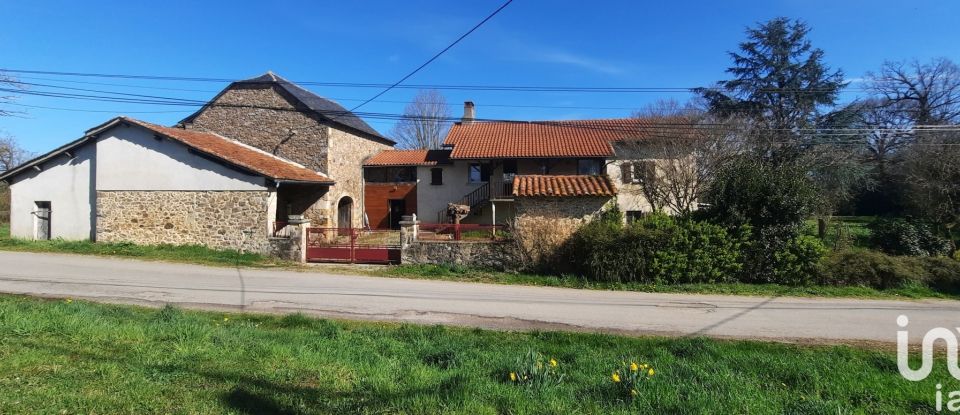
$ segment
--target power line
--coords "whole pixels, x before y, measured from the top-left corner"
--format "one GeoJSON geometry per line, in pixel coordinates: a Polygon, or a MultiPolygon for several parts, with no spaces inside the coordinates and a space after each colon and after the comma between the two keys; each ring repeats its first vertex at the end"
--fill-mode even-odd
{"type": "MultiPolygon", "coordinates": [[[[498,85],[416,84],[397,85],[378,83],[329,82],[313,81],[290,81],[296,84],[334,87],[357,88],[384,88],[393,86],[394,89],[430,89],[480,91],[544,92],[617,93],[691,93],[698,89],[723,91],[725,89],[718,87],[685,86],[649,87],[599,87],[563,86],[498,85]]],[[[3,68],[0,72],[68,76],[170,81],[231,83],[237,79],[218,78],[115,74],[46,71],[11,69],[3,68]]],[[[769,88],[759,90],[765,92],[819,93],[833,91],[831,89],[769,88]]],[[[844,92],[865,92],[870,90],[863,88],[845,88],[844,92]]]]}
{"type": "Polygon", "coordinates": [[[508,0],[497,9],[477,24],[446,47],[421,65],[390,86],[363,102],[352,108],[351,111],[356,110],[386,93],[399,85],[418,72],[438,58],[461,41],[475,31],[509,5],[514,0],[508,0]]]}
{"type": "MultiPolygon", "coordinates": [[[[90,82],[39,77],[21,76],[19,79],[39,80],[57,82],[63,82],[89,85],[112,86],[125,88],[148,89],[180,91],[217,93],[221,90],[186,89],[158,87],[154,86],[121,84],[100,82],[90,82]]],[[[522,108],[567,109],[606,110],[636,110],[638,107],[592,106],[562,105],[507,104],[497,103],[488,103],[484,102],[483,107],[522,108]]],[[[325,98],[336,101],[364,101],[364,99],[356,98],[332,97],[325,98]]],[[[387,100],[377,100],[377,102],[384,103],[410,104],[415,101],[387,100]]],[[[442,102],[427,102],[431,104],[443,105],[451,107],[459,107],[461,104],[457,104],[442,102]]],[[[51,85],[47,84],[48,87],[61,88],[69,88],[61,85],[51,85]]],[[[25,85],[32,85],[28,82],[14,81],[14,83],[25,85]]],[[[114,93],[114,91],[103,91],[106,93],[114,93]]]]}
{"type": "MultiPolygon", "coordinates": [[[[587,122],[553,121],[526,121],[491,119],[477,119],[476,122],[495,122],[519,124],[528,124],[568,129],[595,130],[626,134],[636,134],[637,138],[674,139],[678,137],[670,134],[685,134],[707,132],[714,130],[725,130],[729,128],[723,124],[715,123],[685,123],[648,121],[633,128],[614,127],[587,122]]],[[[847,141],[808,142],[807,145],[864,145],[862,141],[854,140],[877,130],[866,128],[835,128],[783,129],[757,128],[756,131],[788,131],[794,133],[807,133],[815,139],[834,139],[847,141]]],[[[934,132],[960,132],[960,126],[921,126],[914,128],[902,128],[897,130],[907,132],[929,131],[934,132]]],[[[216,107],[244,108],[302,112],[301,109],[250,105],[212,103],[207,106],[216,107]]],[[[377,113],[355,113],[359,115],[379,120],[390,120],[409,119],[410,117],[399,114],[377,113]]],[[[167,102],[149,102],[153,104],[195,107],[204,104],[167,102]]],[[[451,123],[460,119],[451,117],[419,117],[419,118],[451,123]]],[[[330,117],[341,116],[351,112],[345,111],[325,111],[321,114],[330,117]]],[[[69,98],[82,99],[91,99],[79,94],[66,94],[69,98]]],[[[46,94],[42,92],[30,91],[26,94],[46,94]]],[[[933,143],[932,145],[946,145],[933,143]]],[[[55,93],[47,95],[59,95],[55,93]]]]}

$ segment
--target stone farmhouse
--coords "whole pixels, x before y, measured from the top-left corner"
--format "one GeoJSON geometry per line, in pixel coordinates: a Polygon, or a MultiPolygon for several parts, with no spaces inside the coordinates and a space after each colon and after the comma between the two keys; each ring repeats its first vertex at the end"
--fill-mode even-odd
{"type": "Polygon", "coordinates": [[[360,227],[362,222],[363,160],[395,144],[338,104],[316,95],[272,73],[232,83],[199,110],[170,128],[120,116],[87,131],[82,137],[0,175],[11,187],[11,234],[15,237],[34,239],[64,238],[141,243],[201,244],[213,247],[272,253],[285,248],[282,241],[271,244],[271,238],[292,219],[326,227],[360,227]]]}
{"type": "MultiPolygon", "coordinates": [[[[47,239],[56,238],[144,244],[198,244],[220,249],[236,249],[300,260],[398,262],[404,233],[389,232],[411,222],[427,224],[448,222],[447,204],[467,205],[470,210],[461,223],[491,225],[578,224],[616,203],[630,217],[651,210],[637,188],[637,176],[656,173],[656,160],[620,160],[617,154],[618,143],[644,139],[645,121],[636,118],[538,122],[478,122],[473,104],[467,101],[462,120],[451,127],[441,150],[394,150],[394,143],[341,106],[269,72],[256,78],[233,82],[193,114],[169,127],[121,116],[87,130],[83,136],[0,175],[11,187],[11,235],[18,238],[47,239]]],[[[420,245],[419,257],[434,257],[432,252],[487,249],[420,245]]]]}
{"type": "Polygon", "coordinates": [[[396,228],[402,216],[416,214],[423,223],[448,223],[447,207],[449,203],[470,206],[471,212],[461,222],[493,225],[508,225],[532,217],[579,221],[588,218],[614,203],[630,218],[652,211],[638,186],[639,174],[651,174],[657,160],[621,160],[617,154],[618,143],[646,138],[648,121],[637,118],[534,122],[477,122],[475,104],[466,102],[462,119],[451,127],[442,148],[437,150],[385,150],[367,160],[364,165],[366,183],[365,203],[371,226],[378,228],[396,228]]]}

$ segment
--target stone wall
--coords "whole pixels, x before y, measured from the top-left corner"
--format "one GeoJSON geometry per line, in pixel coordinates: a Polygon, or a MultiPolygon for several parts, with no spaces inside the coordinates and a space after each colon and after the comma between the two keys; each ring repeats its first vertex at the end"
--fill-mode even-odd
{"type": "Polygon", "coordinates": [[[337,226],[337,203],[344,197],[350,197],[353,202],[352,218],[354,227],[361,227],[363,214],[362,164],[365,159],[383,150],[393,148],[383,142],[365,138],[344,127],[326,120],[305,107],[275,84],[239,84],[231,87],[213,102],[218,105],[207,107],[189,123],[184,124],[184,128],[212,131],[292,161],[302,164],[308,168],[324,173],[336,181],[324,197],[303,213],[314,225],[326,227],[337,226]]]}
{"type": "Polygon", "coordinates": [[[517,242],[524,266],[535,267],[556,260],[561,251],[560,249],[583,223],[594,218],[615,201],[613,197],[518,197],[515,202],[516,216],[513,235],[517,242]]]}
{"type": "Polygon", "coordinates": [[[517,258],[516,246],[509,242],[422,241],[416,241],[404,245],[401,251],[401,264],[427,264],[460,265],[487,269],[504,270],[516,270],[520,263],[517,258]]]}
{"type": "Polygon", "coordinates": [[[211,103],[219,105],[207,107],[185,127],[189,129],[195,129],[214,132],[306,166],[305,167],[328,174],[328,128],[318,116],[302,106],[295,105],[296,101],[284,93],[279,86],[270,84],[241,85],[235,85],[211,103]]]}
{"type": "Polygon", "coordinates": [[[96,206],[97,217],[96,240],[104,242],[130,242],[138,244],[172,244],[177,245],[198,244],[217,249],[236,249],[242,245],[243,251],[271,254],[271,245],[268,240],[267,221],[270,196],[269,191],[98,191],[96,206]]]}
{"type": "MultiPolygon", "coordinates": [[[[384,150],[393,148],[385,143],[370,140],[340,129],[335,126],[331,126],[328,131],[329,143],[328,155],[329,159],[329,175],[336,180],[336,185],[332,187],[328,193],[330,204],[335,209],[341,198],[347,196],[353,200],[352,227],[358,227],[362,226],[363,204],[363,182],[362,163],[368,158],[384,150]]],[[[337,217],[332,211],[331,216],[335,222],[337,217]]],[[[342,228],[341,224],[335,225],[342,228]]]]}

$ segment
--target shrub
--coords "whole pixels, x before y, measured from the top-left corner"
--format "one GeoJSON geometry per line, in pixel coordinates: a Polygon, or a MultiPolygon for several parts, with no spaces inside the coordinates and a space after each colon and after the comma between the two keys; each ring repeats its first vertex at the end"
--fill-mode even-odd
{"type": "Polygon", "coordinates": [[[732,234],[721,226],[691,220],[679,219],[662,214],[654,214],[625,226],[613,220],[600,220],[584,225],[571,240],[567,257],[572,260],[577,271],[591,279],[605,281],[659,283],[721,282],[734,278],[742,266],[740,251],[745,241],[745,234],[738,232],[732,234]]]}
{"type": "Polygon", "coordinates": [[[939,292],[954,294],[960,294],[960,262],[944,257],[927,257],[914,259],[921,262],[926,273],[927,285],[939,292]]]}
{"type": "Polygon", "coordinates": [[[819,239],[811,236],[802,235],[788,240],[782,248],[773,252],[773,261],[771,269],[772,282],[791,285],[801,285],[811,283],[819,273],[820,269],[819,265],[827,250],[819,239]]]}
{"type": "Polygon", "coordinates": [[[949,255],[951,248],[951,244],[949,240],[936,235],[929,224],[917,221],[899,218],[880,218],[868,225],[872,232],[871,244],[878,249],[886,253],[894,255],[930,256],[949,255]]]}
{"type": "Polygon", "coordinates": [[[818,202],[819,198],[816,188],[804,170],[798,166],[778,165],[751,158],[742,158],[723,167],[712,184],[706,199],[711,205],[702,213],[718,223],[725,223],[732,226],[750,224],[756,232],[761,232],[767,228],[789,226],[798,229],[806,218],[810,216],[818,202]]]}
{"type": "Polygon", "coordinates": [[[927,280],[927,273],[921,264],[909,257],[900,257],[887,255],[880,252],[863,250],[836,252],[825,259],[821,283],[840,286],[855,285],[881,289],[898,288],[917,283],[922,284],[927,280]]]}

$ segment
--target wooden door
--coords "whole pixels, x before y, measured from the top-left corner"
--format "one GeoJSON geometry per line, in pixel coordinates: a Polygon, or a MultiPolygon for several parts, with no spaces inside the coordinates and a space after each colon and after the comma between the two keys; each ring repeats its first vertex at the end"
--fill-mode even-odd
{"type": "Polygon", "coordinates": [[[35,238],[38,240],[47,240],[51,239],[51,207],[50,202],[36,202],[37,209],[34,213],[36,218],[36,233],[35,238]]]}

